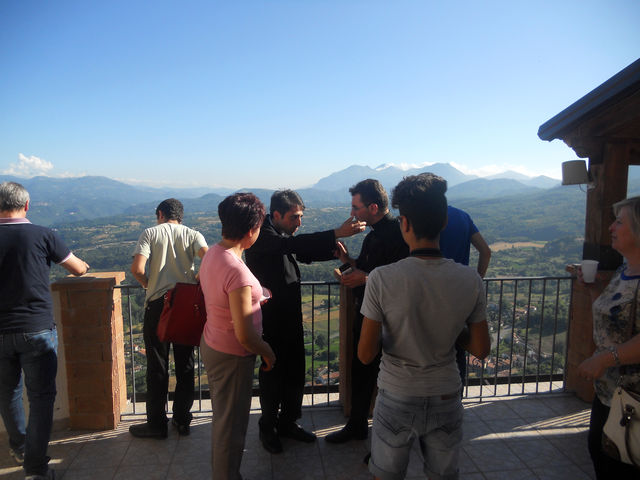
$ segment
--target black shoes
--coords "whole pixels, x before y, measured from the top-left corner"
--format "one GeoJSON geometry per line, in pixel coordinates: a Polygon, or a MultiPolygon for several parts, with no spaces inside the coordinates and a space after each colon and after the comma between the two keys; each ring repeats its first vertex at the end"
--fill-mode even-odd
{"type": "Polygon", "coordinates": [[[158,426],[150,424],[148,422],[146,423],[129,426],[129,433],[135,437],[142,438],[151,438],[166,439],[168,435],[168,430],[166,424],[162,426],[158,426]]]}
{"type": "Polygon", "coordinates": [[[171,422],[173,426],[177,429],[178,434],[181,436],[186,436],[190,435],[190,425],[188,424],[184,424],[180,423],[174,418],[173,417],[171,422]]]}
{"type": "Polygon", "coordinates": [[[273,428],[265,428],[260,425],[259,432],[259,437],[264,449],[273,454],[278,454],[282,452],[283,448],[280,437],[284,437],[307,443],[313,443],[316,439],[316,435],[303,429],[301,426],[294,422],[285,425],[280,425],[277,430],[273,428]]]}
{"type": "Polygon", "coordinates": [[[269,453],[273,454],[277,454],[282,453],[283,449],[282,444],[274,428],[268,429],[259,428],[259,438],[263,446],[269,453]]]}
{"type": "Polygon", "coordinates": [[[365,440],[368,435],[368,426],[360,427],[356,427],[348,423],[340,430],[332,433],[326,436],[325,440],[330,443],[339,444],[344,443],[351,440],[365,440]]]}
{"type": "Polygon", "coordinates": [[[303,429],[301,426],[294,422],[282,426],[281,424],[278,428],[278,434],[283,437],[292,438],[292,439],[307,443],[312,443],[317,439],[316,435],[303,429]]]}

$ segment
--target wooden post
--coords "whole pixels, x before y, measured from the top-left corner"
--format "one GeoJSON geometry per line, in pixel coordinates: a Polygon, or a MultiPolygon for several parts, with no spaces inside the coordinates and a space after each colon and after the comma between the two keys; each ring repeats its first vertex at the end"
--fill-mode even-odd
{"type": "Polygon", "coordinates": [[[353,327],[354,319],[356,314],[354,304],[352,289],[341,285],[340,292],[339,327],[340,342],[339,363],[339,373],[340,377],[339,388],[339,395],[345,416],[350,415],[351,405],[351,366],[353,355],[353,327]]]}

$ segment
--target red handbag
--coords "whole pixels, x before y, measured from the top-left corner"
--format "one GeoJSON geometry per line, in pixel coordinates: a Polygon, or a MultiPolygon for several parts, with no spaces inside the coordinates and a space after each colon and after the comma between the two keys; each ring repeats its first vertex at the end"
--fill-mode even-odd
{"type": "Polygon", "coordinates": [[[164,304],[157,329],[157,335],[160,341],[186,345],[199,346],[206,319],[206,311],[203,293],[200,284],[176,283],[175,287],[164,294],[164,304]]]}

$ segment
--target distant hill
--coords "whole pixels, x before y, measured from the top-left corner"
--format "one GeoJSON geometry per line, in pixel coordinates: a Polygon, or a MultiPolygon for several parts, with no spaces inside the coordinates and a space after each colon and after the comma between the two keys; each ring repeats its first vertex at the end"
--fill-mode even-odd
{"type": "Polygon", "coordinates": [[[533,193],[541,191],[543,189],[525,185],[517,180],[507,179],[498,179],[490,180],[483,178],[472,180],[454,186],[448,189],[447,194],[448,199],[452,202],[463,198],[473,198],[480,199],[493,198],[514,195],[533,193]]]}
{"type": "Polygon", "coordinates": [[[507,179],[516,180],[525,185],[540,188],[552,188],[560,185],[561,181],[543,175],[534,177],[530,177],[513,171],[506,171],[499,174],[491,175],[483,178],[491,180],[500,179],[507,179]]]}
{"type": "Polygon", "coordinates": [[[0,176],[0,181],[13,181],[21,183],[29,192],[31,199],[30,220],[37,224],[50,225],[60,222],[79,221],[120,214],[141,205],[145,208],[153,204],[153,210],[162,199],[176,197],[184,200],[202,195],[203,189],[154,188],[134,186],[101,176],[89,176],[70,178],[58,178],[41,176],[25,179],[9,176],[0,176]]]}
{"type": "Polygon", "coordinates": [[[586,195],[578,186],[562,186],[551,189],[495,198],[479,199],[475,198],[461,199],[451,203],[468,212],[489,243],[500,241],[507,241],[511,242],[528,240],[539,241],[548,241],[566,237],[575,238],[584,235],[586,195]]]}
{"type": "Polygon", "coordinates": [[[518,180],[522,183],[526,185],[535,187],[540,188],[551,188],[556,187],[561,185],[561,181],[556,179],[551,178],[546,176],[538,176],[525,180],[518,180]]]}

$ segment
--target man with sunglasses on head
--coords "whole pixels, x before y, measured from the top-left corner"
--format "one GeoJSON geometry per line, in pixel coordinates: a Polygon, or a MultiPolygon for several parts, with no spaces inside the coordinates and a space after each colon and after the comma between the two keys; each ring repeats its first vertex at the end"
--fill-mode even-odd
{"type": "Polygon", "coordinates": [[[351,378],[351,411],[348,423],[340,430],[327,435],[326,441],[332,443],[343,443],[353,439],[364,440],[368,435],[368,419],[372,397],[375,387],[379,368],[380,356],[368,365],[363,364],[357,357],[357,347],[362,326],[363,317],[360,311],[368,275],[374,268],[396,262],[408,256],[409,252],[407,244],[404,242],[398,222],[389,211],[387,194],[380,182],[374,179],[365,179],[349,189],[352,196],[352,205],[351,214],[359,221],[364,222],[372,228],[363,241],[361,252],[357,259],[350,258],[344,244],[337,242],[342,263],[351,264],[351,271],[343,274],[341,278],[342,284],[353,289],[353,294],[357,315],[353,324],[354,342],[351,378]]]}

